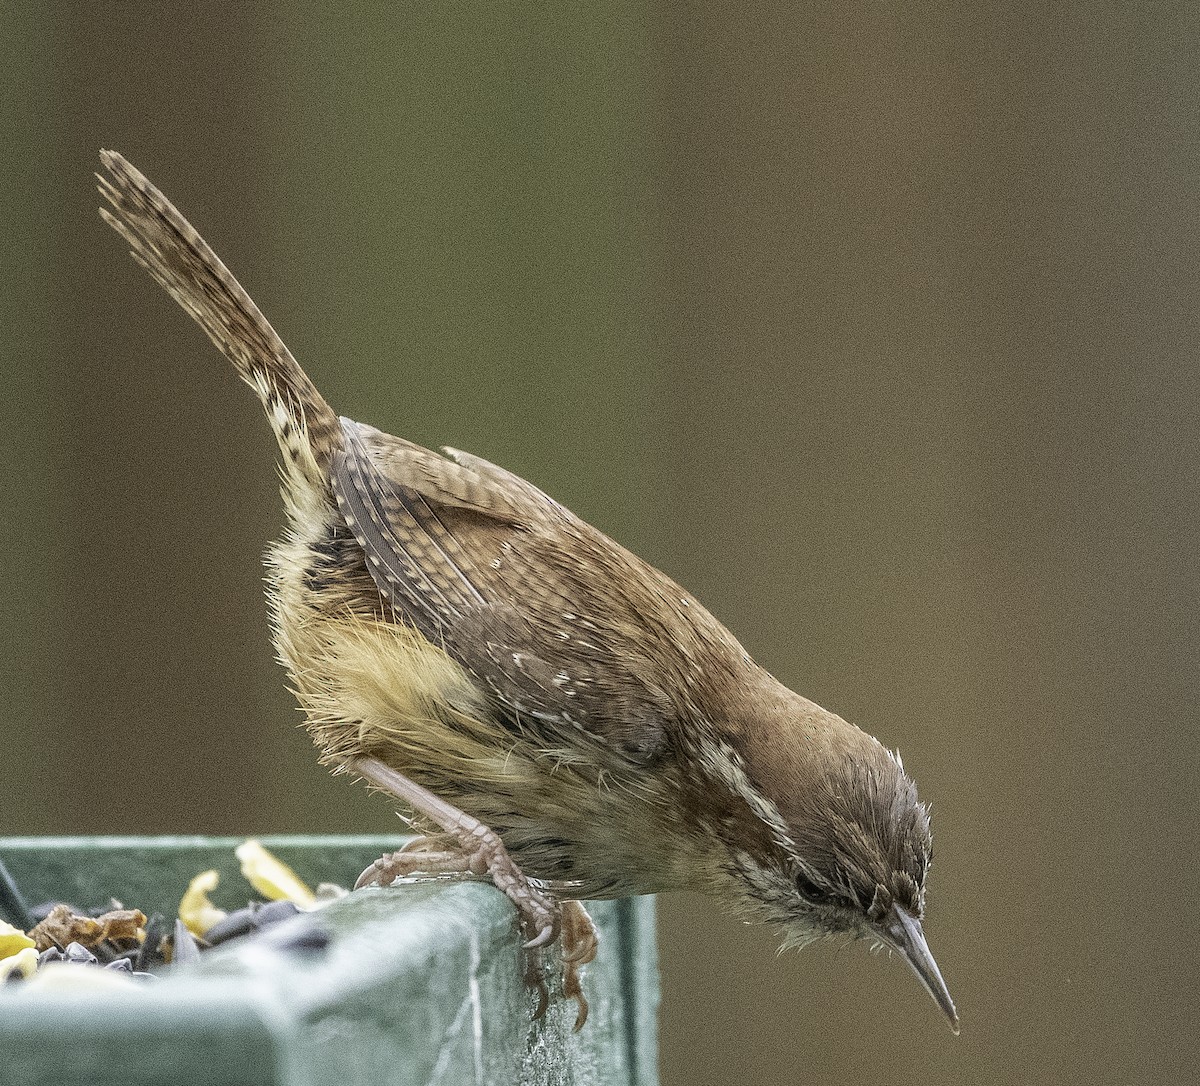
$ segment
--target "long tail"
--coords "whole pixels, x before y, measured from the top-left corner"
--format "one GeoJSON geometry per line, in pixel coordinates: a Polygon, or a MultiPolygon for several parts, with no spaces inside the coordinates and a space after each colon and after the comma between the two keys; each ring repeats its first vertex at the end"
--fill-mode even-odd
{"type": "Polygon", "coordinates": [[[99,190],[112,207],[99,209],[102,217],[131,245],[131,254],[196,321],[233,364],[240,378],[255,389],[265,409],[285,457],[285,471],[299,469],[311,483],[326,486],[331,456],[341,443],[339,420],[253,301],[200,235],[159,190],[120,154],[102,149],[99,156],[110,177],[98,174],[99,190]]]}

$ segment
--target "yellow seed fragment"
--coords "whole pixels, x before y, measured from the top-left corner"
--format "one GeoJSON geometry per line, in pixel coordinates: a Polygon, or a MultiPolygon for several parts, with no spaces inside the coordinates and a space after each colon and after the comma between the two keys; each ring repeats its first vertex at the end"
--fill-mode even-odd
{"type": "Polygon", "coordinates": [[[4,921],[0,921],[0,960],[18,954],[23,950],[35,947],[35,941],[19,929],[4,921]]]}
{"type": "Polygon", "coordinates": [[[243,874],[255,889],[270,900],[289,900],[302,909],[313,909],[315,902],[315,895],[290,868],[271,854],[256,840],[247,840],[235,850],[243,874]]]}
{"type": "Polygon", "coordinates": [[[217,923],[225,918],[227,913],[214,905],[207,895],[216,888],[219,882],[219,873],[215,870],[209,870],[199,874],[192,879],[180,902],[179,917],[193,935],[202,937],[217,923]]]}

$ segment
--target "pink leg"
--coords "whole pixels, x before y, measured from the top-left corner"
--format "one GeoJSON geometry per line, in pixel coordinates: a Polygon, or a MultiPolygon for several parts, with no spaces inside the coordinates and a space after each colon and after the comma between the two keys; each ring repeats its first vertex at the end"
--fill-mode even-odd
{"type": "MultiPolygon", "coordinates": [[[[498,835],[480,822],[375,758],[359,758],[352,763],[352,768],[373,786],[389,793],[431,819],[458,842],[464,866],[441,868],[490,875],[495,885],[512,900],[518,911],[527,937],[525,948],[533,949],[547,945],[557,937],[560,927],[559,905],[552,897],[533,885],[511,858],[498,835]]],[[[374,862],[359,878],[355,888],[369,884],[385,885],[400,876],[427,869],[417,862],[421,851],[402,851],[374,862]]],[[[443,853],[441,860],[448,862],[449,853],[443,853]]]]}

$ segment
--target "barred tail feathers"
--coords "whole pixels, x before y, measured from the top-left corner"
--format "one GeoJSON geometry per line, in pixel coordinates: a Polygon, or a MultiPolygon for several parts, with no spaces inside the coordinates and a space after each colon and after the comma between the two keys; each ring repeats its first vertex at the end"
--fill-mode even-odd
{"type": "Polygon", "coordinates": [[[101,159],[110,176],[97,175],[100,192],[112,207],[99,209],[102,217],[129,243],[132,255],[196,322],[232,363],[240,378],[257,392],[284,455],[284,474],[297,469],[312,483],[326,490],[330,460],[340,443],[340,421],[250,297],[190,223],[148,179],[118,153],[101,150],[101,159]]]}

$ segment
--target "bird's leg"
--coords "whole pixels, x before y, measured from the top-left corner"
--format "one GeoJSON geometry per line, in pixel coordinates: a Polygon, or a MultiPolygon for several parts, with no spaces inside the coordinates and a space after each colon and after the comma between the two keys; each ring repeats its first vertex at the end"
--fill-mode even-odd
{"type": "Polygon", "coordinates": [[[594,923],[581,902],[574,900],[565,900],[561,904],[563,970],[563,998],[576,1000],[578,1010],[573,1029],[578,1032],[586,1022],[589,1008],[580,982],[579,969],[594,960],[599,949],[599,933],[594,923]]]}
{"type": "Polygon", "coordinates": [[[419,872],[433,874],[454,872],[479,876],[486,874],[516,906],[526,940],[522,947],[527,953],[524,980],[540,994],[535,1018],[540,1018],[548,1007],[548,996],[539,951],[564,932],[564,995],[575,998],[580,1006],[576,1029],[586,1017],[587,1006],[578,982],[577,967],[595,957],[595,928],[579,904],[568,902],[576,908],[563,910],[555,898],[533,885],[509,855],[499,836],[491,829],[377,759],[359,757],[350,766],[371,785],[390,794],[435,822],[458,847],[441,849],[444,839],[422,838],[374,862],[357,879],[355,889],[368,885],[389,885],[394,879],[419,872]],[[582,958],[578,952],[580,930],[590,931],[590,951],[585,940],[582,958]],[[565,917],[570,917],[570,930],[562,928],[565,917]],[[576,910],[585,917],[582,930],[576,910]]]}
{"type": "MultiPolygon", "coordinates": [[[[375,758],[358,758],[351,767],[373,786],[389,793],[431,819],[458,842],[465,864],[462,868],[442,868],[489,875],[494,883],[516,906],[527,938],[526,949],[533,949],[547,945],[559,935],[560,911],[557,901],[533,885],[512,859],[498,835],[482,823],[375,758]]],[[[426,869],[413,862],[420,853],[401,851],[373,863],[358,879],[356,887],[371,884],[385,885],[400,875],[426,869]],[[388,874],[395,867],[397,874],[388,874]]]]}
{"type": "MultiPolygon", "coordinates": [[[[486,862],[479,852],[468,853],[448,834],[411,839],[400,850],[382,857],[370,865],[357,880],[355,888],[370,885],[388,886],[397,879],[414,875],[439,876],[454,876],[490,879],[486,862]]],[[[534,1019],[542,1018],[549,1006],[549,993],[541,960],[542,948],[523,948],[523,978],[527,986],[539,993],[534,1019]]],[[[564,963],[564,994],[569,989],[566,972],[569,967],[564,963]]],[[[586,1010],[586,1001],[580,993],[576,998],[586,1010]]]]}

